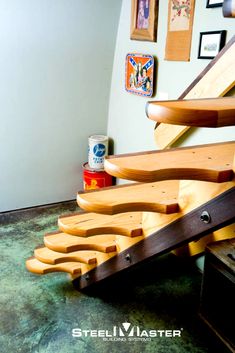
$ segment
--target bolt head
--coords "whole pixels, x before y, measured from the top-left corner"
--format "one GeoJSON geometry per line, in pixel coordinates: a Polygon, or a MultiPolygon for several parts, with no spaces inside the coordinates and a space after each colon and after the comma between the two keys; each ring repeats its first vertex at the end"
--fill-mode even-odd
{"type": "Polygon", "coordinates": [[[211,218],[210,214],[206,211],[205,212],[204,210],[200,216],[200,220],[207,224],[211,222],[211,218]]]}

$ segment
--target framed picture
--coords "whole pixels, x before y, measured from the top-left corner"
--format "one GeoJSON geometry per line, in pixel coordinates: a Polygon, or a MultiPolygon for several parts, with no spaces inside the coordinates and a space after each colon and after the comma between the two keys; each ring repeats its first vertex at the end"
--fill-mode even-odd
{"type": "Polygon", "coordinates": [[[131,29],[130,38],[133,40],[152,41],[156,41],[157,33],[158,8],[158,0],[132,0],[131,15],[131,29]]]}
{"type": "Polygon", "coordinates": [[[125,87],[126,91],[135,94],[147,97],[151,97],[153,93],[154,66],[154,59],[152,55],[134,54],[130,53],[126,55],[125,72],[125,87]]]}
{"type": "Polygon", "coordinates": [[[222,12],[223,10],[223,16],[226,17],[235,17],[235,0],[224,0],[223,3],[223,7],[222,12]]]}
{"type": "Polygon", "coordinates": [[[226,32],[225,30],[220,30],[222,31],[201,32],[200,33],[199,45],[198,58],[201,59],[213,59],[219,52],[223,47],[225,44],[226,32]]]}
{"type": "Polygon", "coordinates": [[[207,3],[206,8],[219,7],[221,7],[223,4],[223,0],[222,1],[220,0],[207,0],[207,3]]]}

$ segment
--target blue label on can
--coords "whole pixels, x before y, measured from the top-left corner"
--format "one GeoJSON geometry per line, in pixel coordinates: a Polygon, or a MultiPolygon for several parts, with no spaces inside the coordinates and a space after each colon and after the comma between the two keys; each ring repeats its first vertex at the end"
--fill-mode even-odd
{"type": "Polygon", "coordinates": [[[105,154],[106,150],[106,146],[103,144],[96,144],[93,149],[94,155],[97,157],[103,157],[105,154]]]}

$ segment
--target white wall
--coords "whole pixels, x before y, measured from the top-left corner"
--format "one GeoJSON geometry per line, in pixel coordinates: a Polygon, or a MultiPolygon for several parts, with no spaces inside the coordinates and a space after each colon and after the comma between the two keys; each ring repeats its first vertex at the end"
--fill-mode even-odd
{"type": "Polygon", "coordinates": [[[75,198],[77,190],[82,188],[82,163],[87,160],[87,138],[92,133],[106,133],[110,85],[117,28],[121,4],[119,0],[0,0],[0,123],[0,211],[8,210],[66,200],[75,198]]]}
{"type": "MultiPolygon", "coordinates": [[[[111,90],[109,114],[108,135],[114,139],[115,149],[115,153],[124,153],[151,149],[155,149],[153,134],[155,123],[148,120],[145,114],[145,104],[150,99],[136,96],[126,92],[124,88],[125,76],[125,57],[128,52],[135,52],[154,55],[157,59],[157,69],[156,96],[151,99],[156,100],[161,92],[167,92],[170,99],[177,99],[180,95],[207,65],[209,64],[210,60],[197,59],[199,39],[199,32],[218,30],[227,30],[227,38],[226,43],[234,34],[235,22],[235,18],[223,18],[221,7],[208,9],[206,7],[206,0],[196,0],[192,42],[191,61],[187,62],[165,61],[164,59],[167,28],[168,0],[159,0],[158,32],[157,43],[141,41],[136,41],[130,40],[130,22],[131,0],[123,0],[115,52],[111,90]]],[[[230,127],[221,129],[194,129],[183,138],[180,142],[181,145],[189,145],[234,139],[235,135],[235,129],[230,127]]]]}

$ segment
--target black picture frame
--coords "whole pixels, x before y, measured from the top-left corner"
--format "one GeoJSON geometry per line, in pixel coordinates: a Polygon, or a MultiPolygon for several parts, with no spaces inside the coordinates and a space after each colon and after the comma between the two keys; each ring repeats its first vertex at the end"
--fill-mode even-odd
{"type": "Polygon", "coordinates": [[[207,0],[207,3],[206,8],[222,7],[223,5],[223,0],[217,0],[219,1],[213,0],[207,0]],[[217,2],[214,2],[215,1],[217,2]]]}
{"type": "Polygon", "coordinates": [[[201,32],[200,33],[199,44],[198,55],[198,59],[212,59],[218,54],[225,44],[226,36],[226,30],[217,30],[219,31],[201,32]]]}

